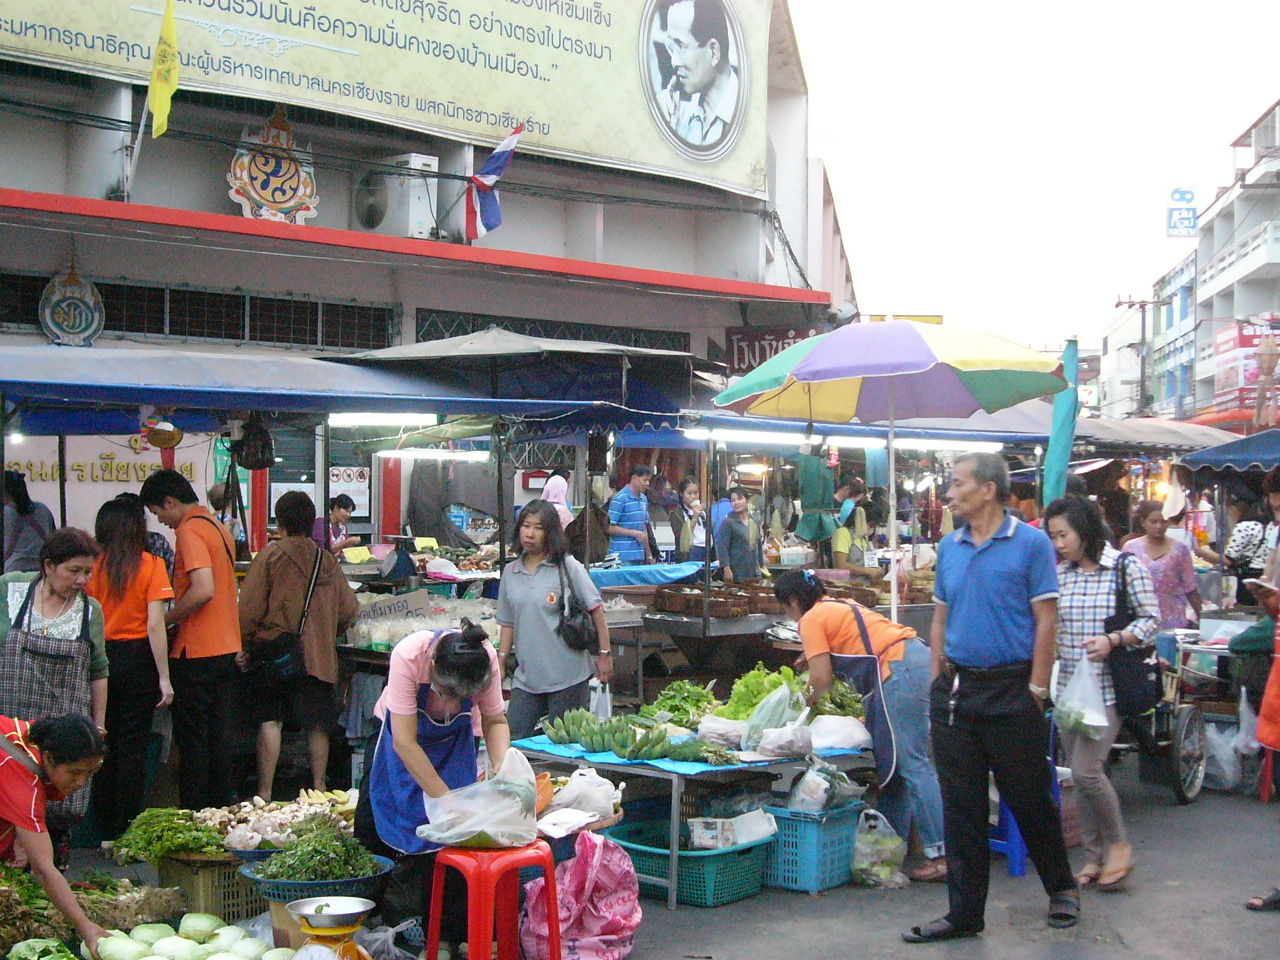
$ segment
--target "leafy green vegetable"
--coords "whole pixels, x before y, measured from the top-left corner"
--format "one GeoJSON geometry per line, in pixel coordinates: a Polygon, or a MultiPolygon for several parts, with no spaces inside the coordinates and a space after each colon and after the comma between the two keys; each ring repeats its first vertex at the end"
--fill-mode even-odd
{"type": "Polygon", "coordinates": [[[811,713],[813,717],[824,715],[849,716],[865,720],[865,711],[862,701],[862,696],[858,693],[846,682],[838,677],[834,677],[828,691],[813,707],[811,713]]]}
{"type": "Polygon", "coordinates": [[[785,683],[795,692],[799,692],[802,685],[792,669],[783,665],[777,673],[767,670],[763,663],[758,663],[753,669],[735,681],[729,700],[713,711],[715,715],[726,719],[737,720],[748,720],[757,705],[770,693],[785,683]]]}
{"type": "Polygon", "coordinates": [[[126,935],[121,934],[117,936],[111,936],[98,941],[97,949],[101,960],[141,960],[152,953],[151,949],[148,945],[132,939],[126,935]]]}
{"type": "Polygon", "coordinates": [[[164,938],[177,935],[175,930],[170,925],[163,923],[154,923],[152,924],[140,924],[130,931],[131,938],[148,945],[152,944],[164,938]]]}
{"type": "Polygon", "coordinates": [[[371,853],[355,839],[342,833],[334,826],[329,830],[315,829],[303,836],[294,844],[256,867],[256,875],[264,879],[295,881],[342,880],[370,876],[377,872],[378,866],[371,853]]]}
{"type": "Polygon", "coordinates": [[[642,707],[641,714],[647,717],[654,717],[664,713],[669,715],[670,722],[685,728],[695,729],[699,720],[716,706],[715,696],[706,688],[686,680],[675,680],[662,691],[653,704],[642,707]]]}
{"type": "Polygon", "coordinates": [[[698,762],[716,765],[726,765],[736,763],[738,758],[729,750],[711,743],[699,738],[691,738],[669,748],[666,755],[669,759],[688,762],[698,762]]]}
{"type": "Polygon", "coordinates": [[[54,939],[42,938],[38,939],[29,939],[16,944],[11,948],[7,956],[7,960],[76,960],[74,954],[61,942],[54,939]]]}
{"type": "Polygon", "coordinates": [[[155,864],[166,855],[177,853],[212,854],[224,854],[221,834],[214,828],[197,823],[192,811],[173,808],[151,808],[141,812],[117,842],[115,847],[117,854],[124,862],[142,860],[155,864]]]}

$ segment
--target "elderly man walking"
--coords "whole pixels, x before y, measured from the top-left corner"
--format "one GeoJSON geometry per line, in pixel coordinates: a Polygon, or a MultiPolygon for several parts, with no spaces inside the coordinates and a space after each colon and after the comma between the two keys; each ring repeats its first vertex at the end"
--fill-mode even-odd
{"type": "Polygon", "coordinates": [[[940,918],[902,933],[907,942],[930,942],[976,936],[982,931],[989,878],[988,771],[1014,813],[1049,901],[1048,925],[1067,928],[1079,921],[1080,895],[1066,853],[1059,809],[1053,797],[1054,768],[1048,759],[1049,731],[1043,708],[1054,656],[1058,590],[1054,550],[1047,537],[1003,511],[1010,485],[1006,463],[998,454],[969,454],[956,460],[947,499],[962,527],[940,544],[931,636],[934,678],[929,699],[934,758],[942,792],[948,867],[949,912],[940,918]]]}

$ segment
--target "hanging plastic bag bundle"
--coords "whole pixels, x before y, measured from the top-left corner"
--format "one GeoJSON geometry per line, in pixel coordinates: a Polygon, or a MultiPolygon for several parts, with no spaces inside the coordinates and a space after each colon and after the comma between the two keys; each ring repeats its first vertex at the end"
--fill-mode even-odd
{"type": "Polygon", "coordinates": [[[452,791],[441,798],[426,798],[426,812],[429,822],[417,828],[418,837],[446,846],[493,848],[525,846],[536,839],[536,785],[533,771],[527,759],[518,750],[510,749],[494,777],[452,791]]]}
{"type": "Polygon", "coordinates": [[[879,811],[867,809],[860,814],[856,836],[853,860],[853,881],[863,885],[896,888],[904,887],[910,882],[901,870],[906,854],[906,843],[898,836],[889,822],[879,811]]]}
{"type": "Polygon", "coordinates": [[[1101,685],[1098,675],[1098,665],[1088,660],[1086,655],[1082,654],[1081,658],[1060,697],[1055,701],[1054,713],[1058,727],[1064,731],[1076,731],[1092,739],[1098,739],[1105,733],[1109,726],[1101,685]]]}

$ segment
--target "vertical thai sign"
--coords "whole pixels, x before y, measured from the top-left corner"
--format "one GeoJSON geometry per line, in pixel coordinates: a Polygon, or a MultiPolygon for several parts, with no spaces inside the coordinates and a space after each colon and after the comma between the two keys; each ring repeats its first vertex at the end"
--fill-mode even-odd
{"type": "Polygon", "coordinates": [[[1175,188],[1170,195],[1170,204],[1167,209],[1166,234],[1167,238],[1194,238],[1198,236],[1198,209],[1195,205],[1195,192],[1187,188],[1175,188]]]}

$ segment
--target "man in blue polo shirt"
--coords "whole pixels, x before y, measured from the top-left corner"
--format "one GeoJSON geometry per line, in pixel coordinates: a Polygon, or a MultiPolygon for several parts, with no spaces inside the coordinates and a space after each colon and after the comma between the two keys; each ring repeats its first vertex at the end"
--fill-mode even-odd
{"type": "Polygon", "coordinates": [[[1077,923],[1080,907],[1079,892],[1067,858],[1059,809],[1053,795],[1054,769],[1048,761],[1049,731],[1043,708],[1054,657],[1058,591],[1055,553],[1047,537],[1003,511],[1011,483],[1003,457],[986,453],[961,456],[955,463],[947,500],[963,526],[940,543],[931,634],[934,669],[930,714],[934,758],[943,797],[949,907],[947,915],[901,934],[907,942],[928,942],[975,936],[982,931],[989,876],[988,771],[992,772],[1001,796],[1012,809],[1049,899],[1048,924],[1066,928],[1077,923]]]}
{"type": "Polygon", "coordinates": [[[649,505],[646,493],[650,483],[652,469],[646,464],[639,463],[632,467],[629,483],[618,492],[610,503],[608,511],[609,515],[610,551],[617,553],[623,564],[636,564],[653,562],[649,552],[649,505]]]}

